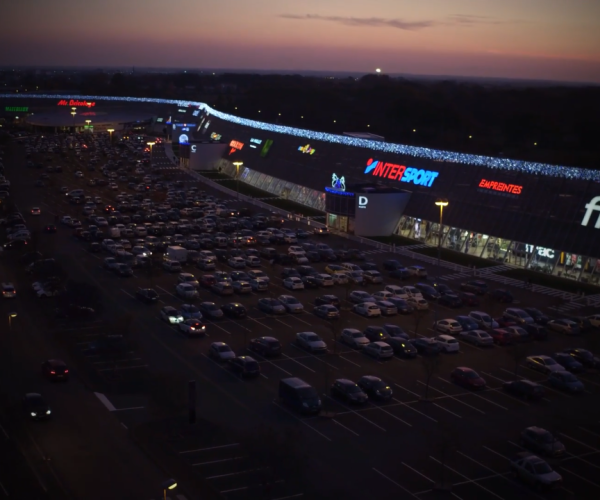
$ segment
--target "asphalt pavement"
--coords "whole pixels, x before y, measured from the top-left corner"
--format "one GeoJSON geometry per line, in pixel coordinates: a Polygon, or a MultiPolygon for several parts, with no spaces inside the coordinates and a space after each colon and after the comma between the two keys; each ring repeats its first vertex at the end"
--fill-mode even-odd
{"type": "MultiPolygon", "coordinates": [[[[264,489],[264,476],[248,451],[248,436],[261,426],[297,431],[293,441],[307,484],[292,484],[288,477],[271,476],[273,498],[438,498],[448,486],[458,499],[587,498],[600,494],[600,482],[595,476],[600,466],[600,411],[597,404],[600,374],[593,370],[579,376],[587,388],[583,395],[572,396],[547,387],[545,375],[529,370],[509,347],[480,348],[461,341],[458,354],[441,354],[442,362],[429,379],[423,358],[378,361],[334,341],[330,326],[310,312],[315,297],[329,292],[345,297],[344,287],[290,292],[281,287],[280,267],[263,264],[272,281],[267,295],[294,294],[305,306],[304,313],[271,317],[255,308],[260,294],[222,298],[202,290],[201,300],[244,303],[250,314],[243,320],[207,321],[209,335],[202,339],[189,339],[159,319],[158,310],[165,305],[179,306],[184,302],[175,295],[176,274],[119,278],[101,267],[105,254],[90,254],[65,226],[55,235],[43,235],[39,246],[66,263],[70,274],[101,289],[106,308],[94,324],[47,328],[47,307],[28,294],[30,284],[18,269],[3,270],[23,291],[18,300],[19,315],[13,327],[20,329],[14,358],[21,377],[20,390],[42,389],[56,409],[53,421],[39,425],[23,424],[49,461],[59,483],[77,498],[108,498],[114,482],[123,493],[119,498],[155,498],[157,478],[165,476],[135,450],[125,431],[156,418],[150,405],[148,380],[154,374],[172,374],[183,380],[196,379],[199,387],[198,416],[220,427],[210,438],[184,432],[170,442],[171,453],[228,499],[259,498],[264,489]],[[509,474],[508,460],[520,451],[519,432],[530,424],[544,427],[559,435],[569,452],[565,459],[550,462],[564,478],[563,488],[544,495],[530,490],[509,474]],[[353,407],[330,398],[329,387],[336,378],[357,379],[367,374],[380,376],[395,390],[390,402],[353,407]],[[277,398],[279,379],[296,375],[314,386],[322,396],[324,411],[320,417],[301,417],[282,405],[277,398]],[[112,318],[131,315],[132,350],[117,359],[88,352],[89,343],[104,333],[112,318]],[[206,355],[212,341],[225,341],[239,354],[250,354],[260,362],[261,377],[244,381],[206,355]],[[77,373],[67,385],[47,385],[38,376],[40,361],[54,355],[73,360],[77,373]],[[546,396],[539,402],[524,401],[502,392],[502,382],[524,377],[546,385],[546,396]],[[475,393],[450,383],[449,372],[458,365],[476,369],[487,381],[487,389],[475,393]],[[284,348],[279,358],[267,359],[246,350],[248,339],[264,335],[277,336],[284,348]],[[315,331],[328,342],[329,353],[315,356],[295,346],[296,332],[315,331]],[[139,286],[152,286],[160,295],[159,305],[146,306],[133,297],[139,286]],[[69,353],[63,353],[56,334],[69,335],[69,353]],[[110,486],[102,477],[112,477],[110,486]]],[[[55,214],[81,217],[77,208],[66,203],[59,186],[79,187],[110,202],[118,192],[89,186],[72,175],[76,169],[86,171],[70,156],[63,173],[46,188],[32,188],[37,171],[25,168],[22,152],[15,148],[12,161],[5,160],[19,209],[42,206],[42,223],[52,221],[55,214]]],[[[431,336],[433,320],[466,313],[469,309],[449,310],[435,305],[418,323],[414,316],[368,319],[347,311],[339,321],[339,328],[395,323],[414,336],[431,336]]],[[[552,333],[549,340],[529,343],[530,354],[550,354],[568,346],[595,346],[591,337],[565,338],[552,333]]],[[[160,147],[154,146],[153,163],[189,185],[200,185],[165,161],[160,147]]],[[[519,304],[547,308],[550,298],[519,289],[512,290],[519,304]]],[[[364,246],[369,258],[379,263],[392,256],[364,246]]],[[[502,306],[486,301],[479,308],[494,314],[502,313],[502,306]]],[[[334,248],[348,245],[348,241],[331,235],[325,241],[334,248]]],[[[431,267],[431,276],[448,273],[431,267]]],[[[374,291],[384,287],[371,284],[366,291],[374,291]]],[[[226,264],[218,263],[219,270],[231,271],[226,264]]],[[[202,272],[189,268],[198,277],[202,272]]]]}

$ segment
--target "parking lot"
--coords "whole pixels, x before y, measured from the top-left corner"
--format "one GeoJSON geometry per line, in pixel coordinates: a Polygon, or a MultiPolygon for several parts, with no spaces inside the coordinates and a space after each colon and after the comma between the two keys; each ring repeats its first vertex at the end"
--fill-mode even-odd
{"type": "MultiPolygon", "coordinates": [[[[325,498],[333,491],[348,498],[363,498],[367,490],[372,498],[435,498],[450,485],[456,498],[587,498],[600,494],[600,483],[595,476],[600,465],[600,413],[596,403],[600,387],[600,374],[594,369],[577,376],[585,384],[584,394],[572,395],[549,387],[546,376],[524,366],[524,354],[551,354],[570,346],[596,349],[598,331],[571,338],[552,333],[547,340],[529,342],[523,349],[495,346],[487,348],[465,343],[459,336],[460,350],[452,354],[441,353],[435,366],[423,356],[377,360],[339,342],[339,332],[344,328],[363,330],[369,325],[399,324],[412,338],[437,334],[431,329],[435,320],[467,313],[474,308],[447,309],[433,302],[426,313],[367,319],[351,311],[343,285],[311,290],[289,291],[282,286],[281,272],[284,266],[263,261],[262,269],[270,276],[268,291],[222,298],[203,288],[195,302],[212,301],[220,305],[234,301],[243,304],[249,313],[244,320],[206,318],[207,337],[193,340],[159,318],[160,308],[169,305],[178,308],[187,301],[176,296],[177,275],[164,272],[149,274],[135,268],[133,277],[123,278],[103,268],[103,259],[111,254],[88,252],[87,243],[76,240],[67,226],[59,226],[57,234],[40,235],[40,250],[61,260],[79,279],[93,284],[102,292],[105,308],[95,323],[57,328],[72,338],[85,365],[107,383],[109,399],[124,393],[131,393],[131,405],[124,400],[124,407],[145,407],[139,402],[148,374],[169,371],[198,376],[231,395],[255,415],[246,415],[232,402],[219,401],[218,411],[230,405],[226,416],[206,408],[207,417],[244,428],[258,418],[276,427],[293,427],[302,431],[301,447],[308,456],[314,490],[325,498]],[[567,457],[549,462],[564,477],[561,488],[550,493],[535,492],[509,474],[509,460],[521,451],[519,433],[532,424],[551,430],[567,446],[567,457]],[[364,375],[376,375],[385,381],[394,391],[392,400],[351,407],[330,396],[330,387],[335,379],[345,378],[355,381],[364,375]],[[307,418],[296,414],[278,400],[279,380],[288,377],[300,377],[318,390],[324,406],[321,415],[307,418]],[[242,381],[227,366],[207,357],[210,342],[225,342],[239,355],[250,355],[260,363],[260,378],[242,381]],[[131,315],[130,348],[108,353],[98,343],[122,314],[131,315]],[[261,296],[274,296],[293,295],[304,305],[303,313],[274,316],[257,309],[261,296]],[[546,387],[542,400],[532,403],[504,392],[503,383],[523,377],[546,387]],[[335,293],[342,301],[342,314],[335,326],[311,313],[316,296],[335,293]],[[459,365],[475,369],[488,382],[485,389],[475,392],[450,382],[450,372],[459,365]],[[247,349],[250,338],[273,335],[282,343],[281,356],[267,359],[247,349]],[[314,331],[328,344],[328,352],[318,356],[296,346],[297,332],[314,331]],[[159,293],[159,303],[147,306],[134,297],[139,287],[151,287],[159,293]]],[[[267,476],[273,498],[292,498],[305,492],[287,484],[285,479],[254,465],[243,445],[225,435],[221,439],[189,438],[173,445],[179,456],[228,499],[261,497],[267,476]]],[[[127,187],[113,191],[106,187],[88,186],[85,178],[75,178],[74,171],[85,171],[86,156],[77,161],[70,152],[67,159],[52,159],[65,167],[45,188],[31,188],[39,172],[28,168],[12,176],[17,204],[24,213],[31,206],[42,206],[41,224],[52,223],[55,215],[82,218],[81,207],[68,204],[59,189],[62,184],[102,198],[105,203],[116,204],[115,196],[127,187]]],[[[182,180],[185,187],[203,186],[167,164],[160,147],[154,146],[153,161],[161,167],[157,172],[169,172],[169,181],[182,180]]],[[[547,310],[550,298],[521,289],[512,290],[518,304],[547,310]]],[[[505,306],[485,298],[477,309],[499,316],[505,306]]],[[[311,236],[308,241],[324,241],[334,249],[348,247],[348,241],[332,235],[321,239],[311,236]]],[[[391,257],[364,245],[367,258],[378,264],[391,257]]],[[[217,271],[233,272],[226,262],[217,262],[217,271]]],[[[20,273],[16,284],[29,292],[28,284],[20,273]]],[[[199,278],[204,272],[190,266],[183,269],[199,278]]],[[[404,282],[386,280],[385,284],[415,284],[417,277],[404,282]]],[[[444,282],[455,289],[464,277],[444,282]]],[[[363,288],[371,293],[384,287],[372,284],[363,288]]],[[[310,264],[323,273],[326,263],[310,264]]],[[[244,204],[234,201],[230,205],[241,208],[244,204]]],[[[288,245],[280,245],[277,250],[285,252],[288,245]]],[[[431,267],[430,276],[441,272],[431,267]]],[[[416,264],[401,258],[404,265],[416,264]]],[[[295,221],[285,225],[299,227],[295,221]]]]}

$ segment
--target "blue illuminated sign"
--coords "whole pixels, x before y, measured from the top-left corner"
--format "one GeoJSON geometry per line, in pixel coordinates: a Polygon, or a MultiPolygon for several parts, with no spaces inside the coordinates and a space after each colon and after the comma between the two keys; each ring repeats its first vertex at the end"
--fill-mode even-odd
{"type": "Polygon", "coordinates": [[[386,178],[392,180],[410,183],[421,186],[431,187],[435,179],[439,176],[439,172],[431,171],[384,162],[377,160],[369,159],[366,167],[364,173],[386,178]]]}

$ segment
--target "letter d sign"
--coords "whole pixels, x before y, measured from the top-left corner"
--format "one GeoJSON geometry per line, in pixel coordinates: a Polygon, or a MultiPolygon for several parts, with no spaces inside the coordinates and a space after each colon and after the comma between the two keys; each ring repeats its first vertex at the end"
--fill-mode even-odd
{"type": "Polygon", "coordinates": [[[368,203],[368,198],[364,196],[359,196],[358,201],[358,207],[361,208],[365,209],[368,203]]]}

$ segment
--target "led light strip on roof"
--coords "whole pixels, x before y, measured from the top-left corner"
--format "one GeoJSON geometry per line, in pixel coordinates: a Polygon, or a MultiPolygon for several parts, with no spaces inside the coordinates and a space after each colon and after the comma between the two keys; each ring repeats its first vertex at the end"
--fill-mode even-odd
{"type": "Polygon", "coordinates": [[[593,170],[581,168],[538,163],[439,150],[421,147],[375,141],[278,125],[242,118],[215,110],[204,103],[189,101],[154,98],[98,96],[83,96],[32,94],[0,94],[0,98],[20,98],[33,99],[37,98],[52,99],[72,99],[102,101],[120,101],[146,103],[169,104],[179,106],[195,106],[223,120],[238,124],[243,126],[320,141],[356,147],[360,147],[392,154],[398,154],[438,161],[458,163],[510,171],[515,171],[530,174],[571,179],[589,180],[600,182],[600,170],[593,170]]]}

